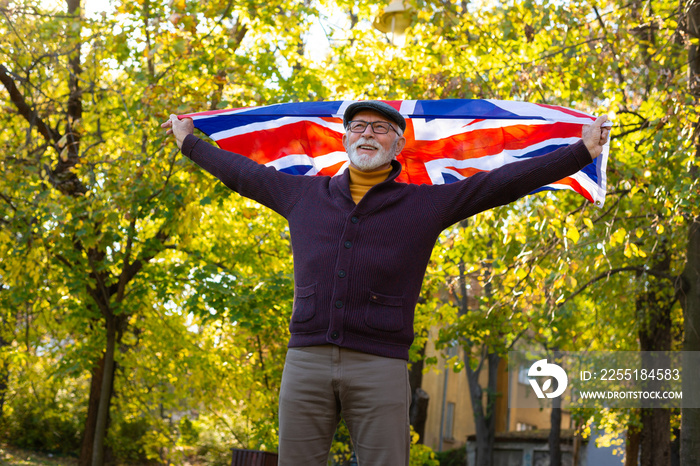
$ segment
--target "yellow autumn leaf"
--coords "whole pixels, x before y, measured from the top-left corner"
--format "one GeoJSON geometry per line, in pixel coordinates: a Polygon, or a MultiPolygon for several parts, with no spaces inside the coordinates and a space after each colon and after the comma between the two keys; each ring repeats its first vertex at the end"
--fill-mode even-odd
{"type": "Polygon", "coordinates": [[[625,247],[624,252],[624,256],[628,258],[630,258],[634,255],[633,254],[632,244],[628,243],[625,247]]]}
{"type": "Polygon", "coordinates": [[[568,225],[566,229],[566,237],[573,241],[575,243],[577,243],[580,237],[579,231],[576,227],[572,225],[568,225]]]}
{"type": "Polygon", "coordinates": [[[627,234],[626,230],[624,228],[620,228],[617,230],[611,235],[610,240],[610,244],[611,246],[615,246],[617,244],[621,244],[624,240],[627,234]]]}
{"type": "Polygon", "coordinates": [[[631,250],[636,256],[641,257],[645,257],[647,256],[645,252],[639,248],[636,244],[632,243],[629,245],[631,250]]]}

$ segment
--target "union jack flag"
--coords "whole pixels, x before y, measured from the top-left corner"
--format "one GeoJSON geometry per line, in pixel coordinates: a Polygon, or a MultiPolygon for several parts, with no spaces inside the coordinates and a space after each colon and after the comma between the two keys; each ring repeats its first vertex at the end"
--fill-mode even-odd
{"type": "MultiPolygon", "coordinates": [[[[397,158],[404,168],[397,181],[419,184],[438,184],[455,182],[479,171],[487,171],[519,159],[538,156],[576,142],[581,138],[582,126],[594,122],[595,116],[563,107],[513,101],[448,99],[435,101],[425,100],[386,101],[406,118],[406,146],[397,158]]],[[[293,103],[203,112],[179,116],[193,118],[195,126],[224,149],[244,155],[258,162],[291,174],[337,176],[350,164],[342,142],[344,131],[342,120],[344,111],[353,101],[326,101],[293,103]]],[[[572,189],[597,205],[603,206],[606,192],[606,167],[609,148],[607,143],[602,153],[594,162],[575,174],[538,190],[572,189]]]]}

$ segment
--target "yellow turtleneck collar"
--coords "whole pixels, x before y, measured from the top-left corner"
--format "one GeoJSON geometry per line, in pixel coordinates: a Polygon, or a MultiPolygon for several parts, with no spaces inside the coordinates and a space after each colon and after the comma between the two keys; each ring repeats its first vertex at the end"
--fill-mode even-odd
{"type": "Polygon", "coordinates": [[[368,191],[372,187],[386,180],[391,172],[392,167],[380,170],[369,172],[364,172],[357,169],[351,165],[348,167],[350,179],[349,186],[352,197],[355,203],[358,204],[363,197],[368,191]]]}

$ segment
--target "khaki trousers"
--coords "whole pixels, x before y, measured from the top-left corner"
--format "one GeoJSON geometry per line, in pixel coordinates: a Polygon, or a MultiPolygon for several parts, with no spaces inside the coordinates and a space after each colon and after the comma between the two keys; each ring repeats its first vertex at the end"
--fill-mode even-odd
{"type": "Polygon", "coordinates": [[[410,390],[406,361],[367,354],[330,345],[299,348],[290,348],[287,353],[282,379],[279,406],[279,466],[324,466],[328,464],[330,445],[342,414],[350,433],[359,466],[404,466],[409,464],[410,431],[409,422],[410,390]]]}

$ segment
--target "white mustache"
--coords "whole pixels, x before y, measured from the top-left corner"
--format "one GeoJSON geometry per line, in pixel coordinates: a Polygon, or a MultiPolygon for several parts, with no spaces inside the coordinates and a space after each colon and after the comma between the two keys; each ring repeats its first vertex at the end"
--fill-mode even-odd
{"type": "Polygon", "coordinates": [[[382,148],[380,144],[376,141],[371,139],[368,139],[363,137],[359,139],[359,140],[352,144],[351,148],[356,149],[360,146],[364,145],[372,147],[375,149],[381,150],[382,148]]]}

